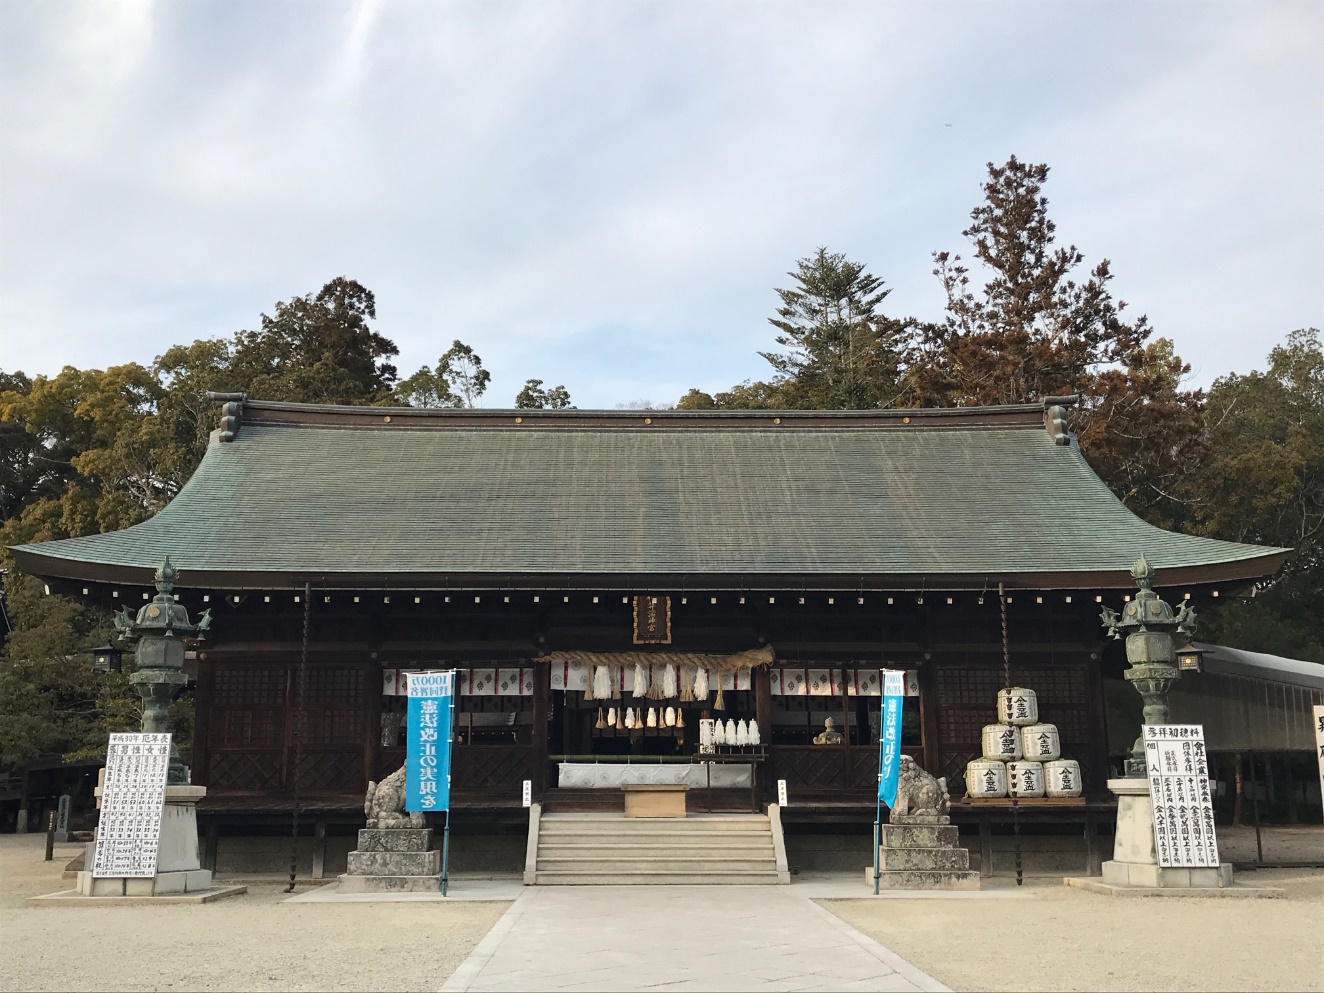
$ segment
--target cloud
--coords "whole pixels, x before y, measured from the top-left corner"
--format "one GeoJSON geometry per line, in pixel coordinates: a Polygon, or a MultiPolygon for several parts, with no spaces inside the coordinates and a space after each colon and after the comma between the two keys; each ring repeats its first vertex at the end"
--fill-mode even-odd
{"type": "Polygon", "coordinates": [[[2,366],[35,372],[150,358],[173,343],[253,327],[260,311],[344,273],[376,291],[382,330],[401,344],[403,371],[434,360],[456,336],[475,346],[494,373],[492,403],[508,403],[527,376],[567,384],[580,406],[675,398],[691,385],[714,390],[763,372],[774,292],[796,260],[822,243],[865,260],[893,287],[893,310],[935,317],[941,304],[928,253],[957,248],[987,162],[1013,153],[1054,166],[1047,191],[1062,238],[1114,263],[1117,291],[1197,364],[1203,379],[1261,362],[1269,344],[1295,326],[1321,322],[1318,294],[1324,197],[1317,182],[1324,145],[1319,60],[1324,18],[1313,5],[1000,4],[400,3],[368,1],[352,4],[6,5],[0,8],[2,366]]]}

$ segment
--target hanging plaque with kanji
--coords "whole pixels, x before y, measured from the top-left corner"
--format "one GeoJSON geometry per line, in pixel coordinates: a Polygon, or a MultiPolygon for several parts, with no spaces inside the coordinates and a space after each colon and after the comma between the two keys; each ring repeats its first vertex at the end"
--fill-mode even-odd
{"type": "Polygon", "coordinates": [[[1156,855],[1159,867],[1218,867],[1219,860],[1204,738],[1202,725],[1143,725],[1143,734],[1152,809],[1156,855]]]}
{"type": "Polygon", "coordinates": [[[633,597],[633,643],[638,644],[670,644],[672,639],[671,634],[671,600],[669,596],[640,595],[633,597]]]}
{"type": "Polygon", "coordinates": [[[170,733],[115,733],[110,735],[92,872],[94,878],[149,878],[155,876],[172,737],[170,733]]]}

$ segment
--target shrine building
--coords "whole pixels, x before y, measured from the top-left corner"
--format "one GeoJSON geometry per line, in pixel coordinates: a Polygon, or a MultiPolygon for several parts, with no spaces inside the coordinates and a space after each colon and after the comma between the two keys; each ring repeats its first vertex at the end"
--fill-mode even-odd
{"type": "Polygon", "coordinates": [[[1066,397],[1033,404],[976,408],[863,411],[430,410],[281,404],[228,395],[203,462],[177,497],[150,520],[125,530],[14,548],[18,565],[57,592],[106,607],[141,606],[166,555],[181,571],[176,597],[194,614],[211,609],[211,639],[196,646],[192,781],[209,790],[198,811],[214,862],[218,837],[288,828],[293,807],[319,837],[362,826],[364,789],[403,764],[403,672],[442,668],[459,670],[452,792],[456,836],[509,833],[522,859],[523,782],[545,812],[621,809],[621,784],[650,781],[649,768],[693,764],[688,804],[711,811],[765,809],[784,781],[787,842],[812,867],[819,838],[872,823],[878,770],[880,668],[907,670],[902,749],[933,775],[947,777],[956,823],[996,826],[1006,809],[964,800],[966,763],[980,756],[982,727],[993,722],[1007,652],[1012,684],[1036,690],[1041,719],[1059,728],[1062,756],[1079,762],[1085,797],[1069,809],[1025,810],[1025,816],[1111,822],[1110,750],[1103,680],[1120,663],[1099,622],[1102,607],[1120,610],[1135,588],[1128,568],[1143,552],[1167,601],[1204,608],[1276,572],[1288,551],[1161,531],[1132,514],[1089,467],[1065,422],[1066,397]],[[746,741],[702,763],[697,740],[702,717],[741,722],[746,741]]]}

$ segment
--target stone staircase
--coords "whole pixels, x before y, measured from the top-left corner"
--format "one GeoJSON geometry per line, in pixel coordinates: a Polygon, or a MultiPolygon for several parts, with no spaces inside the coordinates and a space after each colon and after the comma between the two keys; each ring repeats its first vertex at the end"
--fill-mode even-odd
{"type": "Polygon", "coordinates": [[[776,808],[769,814],[718,814],[668,818],[628,818],[618,813],[543,813],[536,807],[531,810],[529,846],[524,877],[525,884],[552,885],[719,884],[773,884],[790,882],[776,808]]]}

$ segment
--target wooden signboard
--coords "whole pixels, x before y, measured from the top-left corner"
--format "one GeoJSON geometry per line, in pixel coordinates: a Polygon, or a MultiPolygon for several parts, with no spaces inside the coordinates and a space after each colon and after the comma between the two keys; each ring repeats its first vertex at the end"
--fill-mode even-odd
{"type": "Polygon", "coordinates": [[[1322,802],[1324,802],[1324,705],[1313,705],[1313,711],[1314,729],[1315,733],[1322,802]]]}
{"type": "Polygon", "coordinates": [[[172,734],[116,733],[110,736],[101,801],[101,810],[92,872],[94,878],[149,878],[155,876],[170,756],[172,734]]]}
{"type": "Polygon", "coordinates": [[[633,597],[633,643],[638,644],[670,644],[672,640],[671,631],[671,600],[669,596],[642,595],[633,597]]]}
{"type": "Polygon", "coordinates": [[[1218,867],[1219,858],[1202,725],[1143,725],[1143,733],[1153,817],[1156,853],[1159,867],[1218,867]]]}

